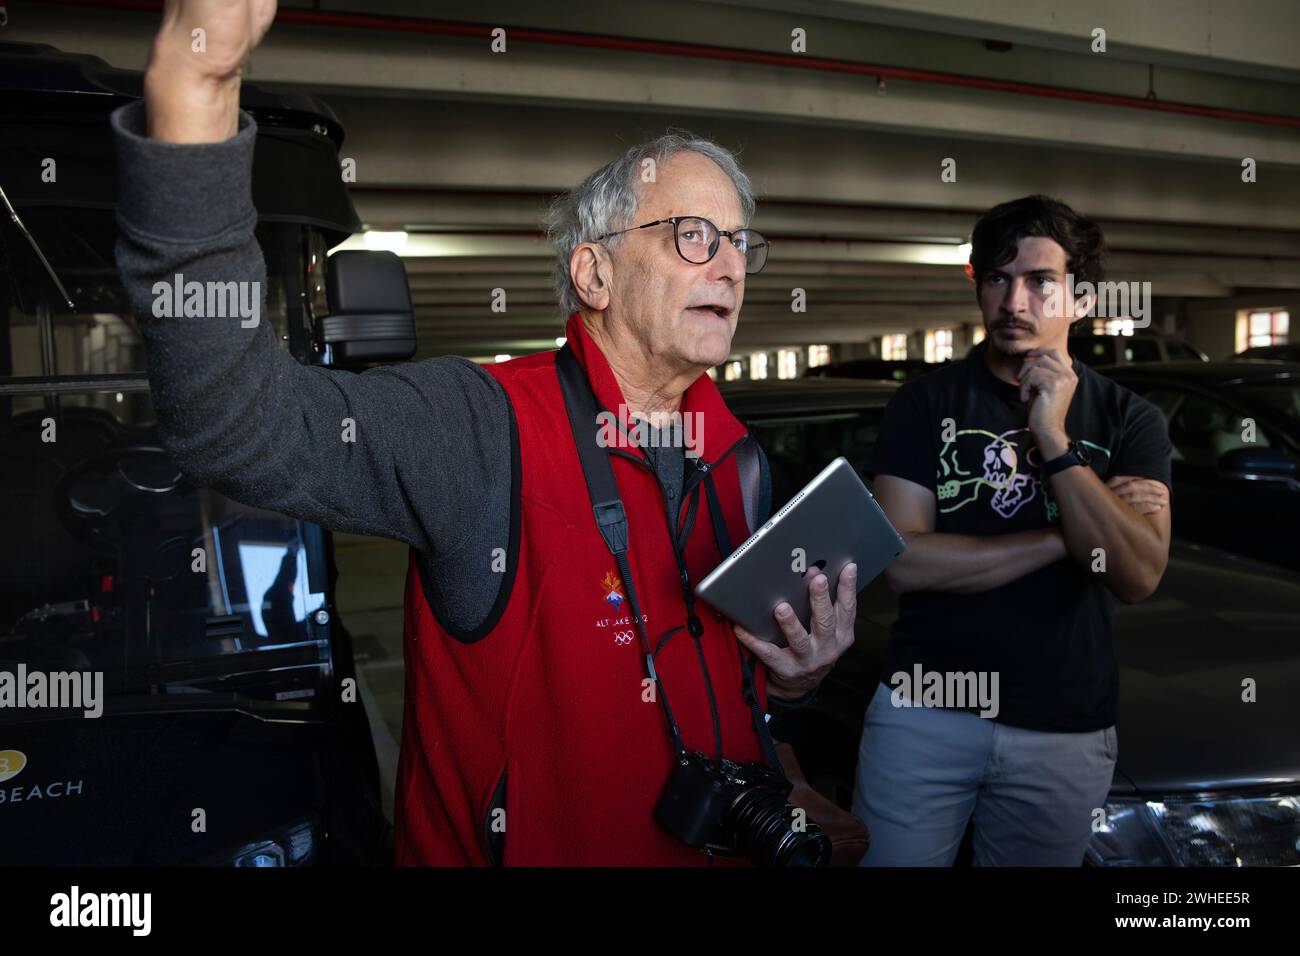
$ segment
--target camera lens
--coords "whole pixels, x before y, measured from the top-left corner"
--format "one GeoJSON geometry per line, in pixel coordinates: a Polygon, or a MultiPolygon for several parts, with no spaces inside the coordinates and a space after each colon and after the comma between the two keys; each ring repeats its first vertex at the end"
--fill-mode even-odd
{"type": "Polygon", "coordinates": [[[808,822],[801,832],[795,831],[792,826],[796,813],[804,812],[785,801],[785,795],[779,790],[762,786],[747,788],[732,804],[723,821],[724,827],[731,833],[735,846],[757,866],[792,867],[810,867],[824,865],[830,858],[830,842],[817,824],[808,822]]]}

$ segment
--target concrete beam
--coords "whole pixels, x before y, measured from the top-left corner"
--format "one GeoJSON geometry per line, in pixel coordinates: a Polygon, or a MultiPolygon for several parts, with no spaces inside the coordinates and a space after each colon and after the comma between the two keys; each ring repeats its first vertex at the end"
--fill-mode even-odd
{"type": "Polygon", "coordinates": [[[1290,0],[1236,0],[1230,3],[1201,0],[1093,0],[1086,4],[1062,0],[1028,3],[1018,0],[874,0],[742,0],[744,5],[960,36],[1003,40],[1072,53],[1089,53],[1093,28],[1107,29],[1107,50],[1117,58],[1140,59],[1237,74],[1248,72],[1266,76],[1294,76],[1297,70],[1295,44],[1300,35],[1300,8],[1290,0]]]}
{"type": "MultiPolygon", "coordinates": [[[[892,79],[880,96],[871,77],[615,50],[570,48],[523,42],[498,55],[491,52],[486,31],[483,40],[280,24],[268,36],[245,72],[256,83],[291,85],[318,92],[358,92],[469,103],[472,109],[566,104],[575,108],[650,109],[684,116],[714,116],[913,133],[941,133],[948,138],[998,138],[1004,142],[1238,161],[1247,156],[1267,164],[1299,164],[1296,130],[892,79]]],[[[9,32],[17,39],[42,38],[74,50],[87,48],[117,64],[138,66],[147,52],[152,19],[105,17],[103,11],[86,11],[75,24],[43,21],[39,11],[9,32]]],[[[719,24],[706,40],[725,44],[731,32],[719,24]]]]}

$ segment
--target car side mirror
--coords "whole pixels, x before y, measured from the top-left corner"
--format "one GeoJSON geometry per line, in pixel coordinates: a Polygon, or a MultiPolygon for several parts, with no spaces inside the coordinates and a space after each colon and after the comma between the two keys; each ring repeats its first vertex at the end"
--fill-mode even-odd
{"type": "Polygon", "coordinates": [[[1218,461],[1218,471],[1222,477],[1241,480],[1286,483],[1295,488],[1300,488],[1300,484],[1297,480],[1297,463],[1276,449],[1268,447],[1256,448],[1239,447],[1226,452],[1218,461]]]}
{"type": "Polygon", "coordinates": [[[415,320],[404,263],[391,251],[346,250],[335,253],[328,258],[326,289],[329,312],[317,324],[318,344],[327,351],[327,364],[338,367],[352,367],[411,359],[416,349],[415,320]]]}

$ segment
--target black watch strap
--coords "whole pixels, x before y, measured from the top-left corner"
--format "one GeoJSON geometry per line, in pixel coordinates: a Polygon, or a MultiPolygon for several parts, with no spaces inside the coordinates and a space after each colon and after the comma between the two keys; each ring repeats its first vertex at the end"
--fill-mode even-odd
{"type": "Polygon", "coordinates": [[[1077,465],[1085,466],[1089,465],[1091,459],[1084,447],[1075,441],[1070,441],[1064,454],[1044,464],[1041,469],[1042,476],[1051,476],[1067,468],[1077,465]]]}

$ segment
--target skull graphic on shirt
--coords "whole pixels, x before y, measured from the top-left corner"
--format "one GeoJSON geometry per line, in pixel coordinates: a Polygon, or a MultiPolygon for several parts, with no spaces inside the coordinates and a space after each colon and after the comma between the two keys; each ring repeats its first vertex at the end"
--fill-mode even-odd
{"type": "Polygon", "coordinates": [[[1036,496],[1040,481],[1038,474],[1041,456],[1028,429],[1009,430],[996,437],[985,446],[983,453],[984,480],[995,490],[989,505],[1002,517],[1009,518],[1036,496]]]}

